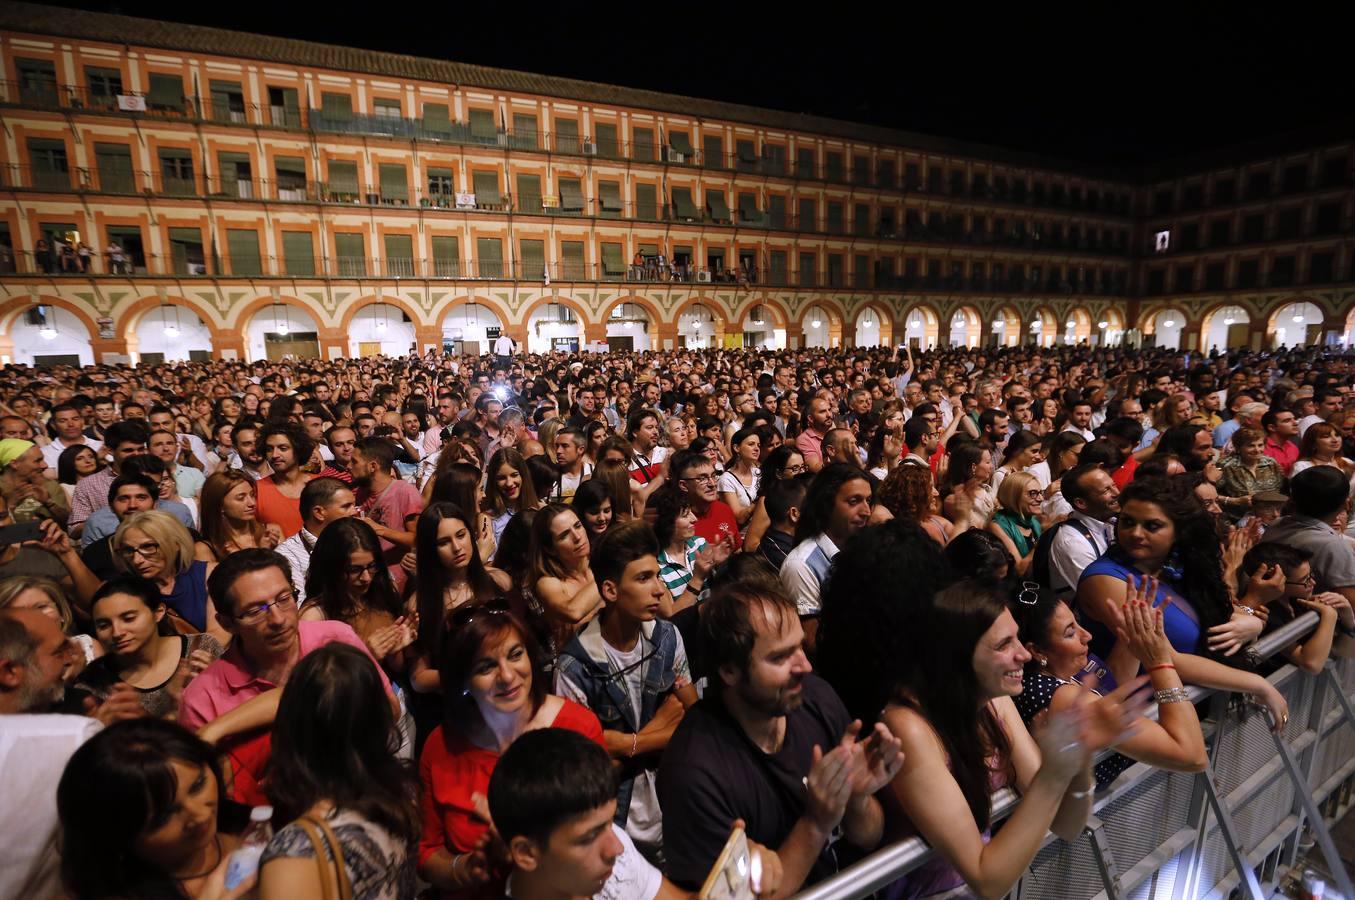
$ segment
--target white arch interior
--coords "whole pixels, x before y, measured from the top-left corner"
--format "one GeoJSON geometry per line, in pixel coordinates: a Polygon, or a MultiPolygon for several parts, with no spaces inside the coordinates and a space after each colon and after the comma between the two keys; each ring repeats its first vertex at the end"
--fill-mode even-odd
{"type": "Polygon", "coordinates": [[[486,329],[503,327],[500,319],[492,309],[482,304],[468,303],[456,307],[447,313],[442,322],[443,344],[452,343],[454,351],[456,343],[461,342],[461,352],[475,354],[489,351],[491,343],[486,329]]]}
{"type": "Polygon", "coordinates": [[[400,308],[391,304],[378,302],[361,308],[354,314],[348,329],[348,350],[351,358],[381,354],[394,357],[407,355],[416,339],[414,324],[400,308]]]}
{"type": "Polygon", "coordinates": [[[632,303],[622,303],[613,308],[608,318],[606,333],[610,347],[613,338],[631,338],[634,350],[638,352],[651,350],[652,346],[648,316],[644,308],[632,303]]]}
{"type": "Polygon", "coordinates": [[[906,316],[904,341],[911,342],[915,337],[923,349],[935,349],[937,340],[937,328],[931,316],[918,309],[914,309],[906,316]]]}
{"type": "Polygon", "coordinates": [[[143,313],[134,330],[138,346],[137,351],[139,355],[162,354],[165,361],[189,361],[191,351],[205,351],[210,353],[213,348],[210,330],[195,312],[185,307],[173,305],[163,305],[143,313]]]}
{"type": "Polygon", "coordinates": [[[19,313],[9,329],[14,349],[13,363],[32,365],[45,357],[62,356],[77,356],[81,365],[94,365],[95,361],[90,335],[84,325],[74,314],[53,306],[43,305],[43,324],[29,323],[27,312],[19,313]]]}
{"type": "MultiPolygon", "coordinates": [[[[751,336],[745,342],[745,346],[769,349],[784,347],[785,337],[785,330],[774,328],[775,323],[770,311],[763,307],[753,307],[739,326],[745,336],[751,336]]],[[[826,317],[823,323],[823,331],[826,340],[827,324],[826,317]]],[[[808,326],[805,332],[808,336],[808,326]]]]}
{"type": "Polygon", "coordinates": [[[318,337],[319,327],[315,319],[306,311],[286,304],[272,304],[256,312],[246,327],[246,354],[249,361],[268,359],[265,335],[275,334],[286,340],[298,340],[297,335],[314,332],[318,337]]]}
{"type": "Polygon", "coordinates": [[[1273,344],[1277,347],[1283,345],[1292,346],[1316,344],[1321,342],[1321,332],[1324,316],[1320,308],[1307,301],[1288,304],[1279,311],[1274,318],[1273,344]]]}
{"type": "Polygon", "coordinates": [[[1201,349],[1207,353],[1213,348],[1217,348],[1222,351],[1229,347],[1229,329],[1235,325],[1244,325],[1250,322],[1249,314],[1242,308],[1238,306],[1227,306],[1217,310],[1211,315],[1204,337],[1201,349]]]}
{"type": "Polygon", "coordinates": [[[1174,350],[1180,349],[1182,331],[1185,325],[1185,316],[1179,309],[1167,309],[1159,312],[1154,316],[1153,327],[1156,347],[1174,350]]]}
{"type": "Polygon", "coordinates": [[[821,308],[813,307],[805,315],[803,322],[804,345],[809,348],[825,348],[829,346],[829,332],[830,320],[828,315],[821,308]]]}
{"type": "Polygon", "coordinates": [[[715,332],[715,320],[713,314],[706,307],[698,305],[682,314],[678,323],[678,333],[684,345],[691,348],[709,348],[713,346],[713,340],[715,332]]]}
{"type": "Polygon", "coordinates": [[[881,325],[879,312],[867,306],[856,317],[854,345],[860,347],[877,347],[881,345],[881,325]]]}
{"type": "Polygon", "coordinates": [[[570,350],[582,350],[582,328],[577,315],[571,308],[562,304],[547,304],[534,311],[528,322],[528,352],[537,353],[546,353],[553,349],[570,350]]]}
{"type": "Polygon", "coordinates": [[[964,311],[957,311],[952,317],[949,323],[949,338],[951,346],[972,348],[978,346],[980,326],[977,318],[974,314],[964,311]]]}
{"type": "Polygon", "coordinates": [[[1040,347],[1052,347],[1058,335],[1058,322],[1048,311],[1040,310],[1031,317],[1028,327],[1028,341],[1040,347]]]}

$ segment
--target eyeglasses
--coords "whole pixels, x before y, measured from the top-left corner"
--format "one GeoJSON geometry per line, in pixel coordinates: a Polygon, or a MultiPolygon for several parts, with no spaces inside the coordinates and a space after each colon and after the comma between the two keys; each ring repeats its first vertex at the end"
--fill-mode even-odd
{"type": "Polygon", "coordinates": [[[239,622],[251,625],[260,623],[266,618],[270,610],[276,608],[283,611],[290,609],[295,605],[295,596],[290,592],[284,596],[281,596],[271,602],[259,604],[239,614],[236,618],[239,622]]]}
{"type": "Polygon", "coordinates": [[[357,578],[366,573],[374,577],[380,569],[380,563],[374,562],[363,566],[359,566],[353,565],[347,566],[345,570],[347,577],[352,578],[357,578]]]}
{"type": "Polygon", "coordinates": [[[1024,605],[1033,606],[1038,603],[1041,589],[1041,584],[1028,581],[1023,581],[1021,585],[1021,589],[1018,593],[1016,598],[1018,602],[1024,605]]]}
{"type": "Polygon", "coordinates": [[[124,546],[117,549],[120,556],[129,561],[133,560],[138,554],[148,560],[159,556],[161,548],[159,544],[152,541],[136,546],[124,546]]]}
{"type": "Polygon", "coordinates": [[[1315,576],[1310,572],[1305,578],[1298,580],[1286,580],[1285,585],[1295,587],[1311,587],[1315,585],[1316,581],[1315,576]]]}
{"type": "Polygon", "coordinates": [[[700,484],[715,484],[718,479],[714,473],[707,473],[707,474],[682,478],[678,480],[685,481],[696,482],[700,484]]]}
{"type": "Polygon", "coordinates": [[[456,608],[447,619],[447,630],[463,629],[477,619],[486,616],[496,616],[505,615],[511,612],[506,599],[500,596],[490,600],[482,602],[471,601],[456,608]]]}
{"type": "Polygon", "coordinates": [[[1039,489],[1032,489],[1025,492],[1027,497],[1033,499],[1044,499],[1044,492],[1039,489]]]}
{"type": "Polygon", "coordinates": [[[792,476],[804,473],[807,467],[803,464],[783,467],[780,471],[785,475],[792,476]]]}

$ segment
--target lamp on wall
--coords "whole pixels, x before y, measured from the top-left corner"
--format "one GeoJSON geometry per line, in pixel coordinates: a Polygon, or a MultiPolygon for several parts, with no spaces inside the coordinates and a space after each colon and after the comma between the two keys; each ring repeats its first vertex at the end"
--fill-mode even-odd
{"type": "Polygon", "coordinates": [[[383,304],[379,304],[382,316],[381,320],[375,323],[375,330],[378,332],[385,332],[388,326],[387,315],[387,307],[383,304]]]}
{"type": "Polygon", "coordinates": [[[164,335],[168,338],[173,339],[178,337],[180,333],[180,322],[177,307],[168,304],[161,306],[162,314],[162,320],[164,321],[163,330],[164,335]],[[168,316],[163,310],[172,309],[174,316],[174,321],[170,322],[168,316]]]}
{"type": "MultiPolygon", "coordinates": [[[[278,309],[281,304],[274,304],[275,328],[276,333],[280,334],[285,336],[289,334],[290,328],[289,322],[284,318],[279,321],[278,314],[278,309]]],[[[284,315],[287,313],[284,308],[284,315]]]]}

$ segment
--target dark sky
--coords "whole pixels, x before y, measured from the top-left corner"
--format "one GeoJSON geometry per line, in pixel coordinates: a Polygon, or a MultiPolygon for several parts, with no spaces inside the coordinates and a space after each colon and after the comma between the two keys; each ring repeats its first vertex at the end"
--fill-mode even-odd
{"type": "Polygon", "coordinates": [[[433,5],[425,3],[321,4],[248,0],[184,4],[181,0],[64,0],[58,4],[575,77],[861,121],[1096,163],[1140,164],[1330,123],[1349,123],[1355,137],[1355,75],[1348,48],[1355,17],[1311,4],[1238,5],[1218,3],[1007,4],[996,14],[976,3],[898,4],[891,14],[867,4],[632,3],[612,8],[597,2],[554,3],[540,7],[498,0],[433,5]],[[788,22],[797,7],[805,24],[788,22]]]}

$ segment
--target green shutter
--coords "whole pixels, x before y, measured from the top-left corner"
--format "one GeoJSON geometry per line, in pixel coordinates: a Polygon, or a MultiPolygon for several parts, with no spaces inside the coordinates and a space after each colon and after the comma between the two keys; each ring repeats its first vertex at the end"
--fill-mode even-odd
{"type": "Polygon", "coordinates": [[[282,238],[286,274],[293,276],[314,276],[316,269],[311,232],[297,232],[283,231],[282,238]]]}
{"type": "Polygon", "coordinates": [[[542,280],[545,275],[545,256],[544,241],[524,239],[519,241],[520,255],[518,278],[525,280],[542,280]]]}
{"type": "Polygon", "coordinates": [[[425,103],[423,107],[423,130],[427,133],[439,136],[449,136],[452,131],[449,115],[449,108],[447,104],[425,103]]]}
{"type": "Polygon", "coordinates": [[[561,241],[561,251],[562,279],[566,281],[577,281],[586,280],[585,244],[580,241],[561,241]]]}
{"type": "Polygon", "coordinates": [[[306,165],[304,157],[278,156],[275,160],[275,166],[278,195],[279,199],[292,200],[308,200],[306,165]]]}
{"type": "Polygon", "coordinates": [[[681,131],[676,131],[669,134],[669,144],[672,149],[686,157],[686,162],[694,162],[695,151],[691,143],[689,135],[685,132],[681,131]]]}
{"type": "Polygon", "coordinates": [[[868,235],[870,226],[870,207],[866,204],[856,204],[854,208],[854,217],[853,230],[855,235],[860,236],[864,236],[868,235]]]}
{"type": "Polygon", "coordinates": [[[476,245],[479,277],[500,279],[504,277],[504,271],[502,251],[502,241],[497,238],[477,238],[476,245]]]}
{"type": "Polygon", "coordinates": [[[99,178],[99,187],[101,191],[117,193],[131,193],[135,191],[135,181],[131,149],[128,145],[95,143],[96,164],[99,178]]]}
{"type": "Polygon", "coordinates": [[[219,151],[217,159],[219,184],[214,192],[233,197],[252,197],[250,156],[246,153],[219,151]]]}
{"type": "Polygon", "coordinates": [[[635,185],[636,199],[636,218],[649,221],[654,221],[660,218],[658,211],[658,194],[656,185],[640,183],[635,185]]]}
{"type": "Polygon", "coordinates": [[[787,222],[787,210],[786,197],[779,195],[769,195],[768,200],[768,217],[770,227],[777,229],[785,229],[787,222]]]}
{"type": "Polygon", "coordinates": [[[353,117],[352,97],[347,94],[328,92],[323,92],[321,96],[322,105],[320,114],[326,119],[337,121],[350,121],[353,117]]]}
{"type": "Polygon", "coordinates": [[[841,234],[843,231],[843,215],[844,211],[842,202],[832,201],[828,201],[826,208],[826,227],[829,234],[841,234]]]}
{"type": "Polygon", "coordinates": [[[701,216],[696,209],[690,188],[674,188],[672,194],[675,218],[679,220],[692,221],[699,221],[701,216]]]}
{"type": "Polygon", "coordinates": [[[173,271],[178,274],[199,274],[198,268],[204,263],[202,238],[200,228],[169,227],[168,233],[173,271]],[[196,268],[190,272],[190,265],[196,268]]]}
{"type": "Polygon", "coordinates": [[[495,143],[497,139],[497,131],[492,110],[476,109],[470,109],[469,116],[470,134],[473,141],[484,143],[495,143]]]}
{"type": "Polygon", "coordinates": [[[411,236],[400,234],[386,234],[384,238],[385,264],[385,275],[395,277],[411,277],[415,274],[411,236]]]}
{"type": "Polygon", "coordinates": [[[717,190],[706,190],[706,196],[707,208],[713,221],[720,223],[727,223],[731,221],[730,211],[725,199],[723,191],[717,190]]]}
{"type": "Polygon", "coordinates": [[[516,179],[516,186],[515,209],[520,212],[529,213],[540,213],[542,209],[542,201],[541,180],[539,175],[531,174],[517,174],[516,179]]]}
{"type": "Polygon", "coordinates": [[[337,271],[340,276],[362,276],[367,274],[364,236],[360,233],[335,233],[335,244],[337,260],[337,271]]]}
{"type": "Polygon", "coordinates": [[[579,139],[579,125],[577,120],[571,119],[556,119],[554,126],[554,148],[557,153],[578,154],[582,151],[579,139]]]}
{"type": "Polygon", "coordinates": [[[869,278],[869,256],[862,254],[857,254],[854,258],[854,278],[853,287],[864,289],[870,287],[869,278]]]}
{"type": "Polygon", "coordinates": [[[381,163],[379,167],[379,176],[382,202],[389,204],[406,205],[408,201],[408,175],[406,167],[402,164],[391,164],[381,163]]]}
{"type": "Polygon", "coordinates": [[[227,229],[227,244],[230,261],[230,274],[235,275],[263,275],[260,254],[258,232],[252,229],[227,229]]]}
{"type": "Polygon", "coordinates": [[[433,236],[432,241],[432,250],[434,262],[434,275],[438,277],[460,277],[460,267],[459,238],[454,236],[433,236]]]}
{"type": "Polygon", "coordinates": [[[356,161],[332,160],[328,162],[328,178],[327,189],[330,199],[341,201],[356,201],[359,195],[359,187],[356,161]]]}
{"type": "Polygon", "coordinates": [[[32,168],[33,187],[52,190],[69,190],[71,186],[69,164],[64,141],[47,139],[27,138],[27,147],[32,168]]]}
{"type": "Polygon", "coordinates": [[[655,141],[653,129],[636,127],[632,132],[632,158],[639,160],[653,160],[655,156],[655,141]]]}
{"type": "Polygon", "coordinates": [[[602,243],[600,247],[603,275],[604,280],[619,280],[625,273],[622,251],[622,245],[611,243],[602,243]]]}
{"type": "Polygon", "coordinates": [[[798,230],[812,232],[817,230],[816,211],[815,201],[811,199],[801,199],[799,202],[798,220],[796,226],[798,230]]]}
{"type": "Polygon", "coordinates": [[[499,185],[499,176],[497,172],[475,171],[473,175],[473,184],[477,207],[482,208],[496,207],[502,205],[502,200],[499,185]]]}
{"type": "Polygon", "coordinates": [[[610,158],[616,158],[620,156],[618,144],[618,132],[616,124],[603,124],[599,123],[594,125],[594,139],[597,155],[610,158]]]}
{"type": "Polygon", "coordinates": [[[619,182],[604,181],[599,183],[599,205],[598,216],[608,218],[617,218],[621,217],[623,209],[619,182]]]}
{"type": "Polygon", "coordinates": [[[182,111],[184,99],[184,90],[182,78],[178,76],[151,73],[149,77],[149,89],[145,98],[149,109],[182,111]]]}
{"type": "Polygon", "coordinates": [[[537,119],[535,115],[514,113],[512,119],[513,126],[512,146],[518,149],[537,149],[539,145],[537,119]]]}
{"type": "Polygon", "coordinates": [[[757,208],[757,195],[747,192],[738,194],[739,217],[741,222],[747,224],[764,227],[767,225],[767,216],[757,208]]]}
{"type": "Polygon", "coordinates": [[[775,285],[785,285],[788,281],[788,257],[786,251],[776,250],[769,253],[769,263],[771,283],[775,285]]]}
{"type": "Polygon", "coordinates": [[[580,179],[573,179],[561,178],[559,182],[560,195],[560,212],[567,214],[579,214],[584,210],[585,206],[580,179]]]}
{"type": "Polygon", "coordinates": [[[210,100],[210,109],[204,118],[217,121],[246,122],[246,117],[243,99],[243,90],[240,83],[211,80],[209,84],[210,100]]]}

